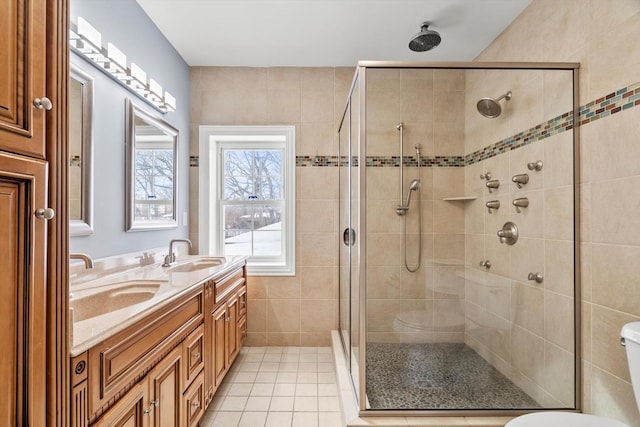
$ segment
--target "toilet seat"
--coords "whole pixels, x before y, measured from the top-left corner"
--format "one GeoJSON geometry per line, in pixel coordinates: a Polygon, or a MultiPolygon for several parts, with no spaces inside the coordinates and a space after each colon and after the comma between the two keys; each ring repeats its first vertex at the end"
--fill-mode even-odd
{"type": "Polygon", "coordinates": [[[608,418],[592,415],[575,413],[559,412],[538,412],[524,415],[516,418],[507,423],[504,427],[628,427],[627,425],[619,421],[608,418]]]}

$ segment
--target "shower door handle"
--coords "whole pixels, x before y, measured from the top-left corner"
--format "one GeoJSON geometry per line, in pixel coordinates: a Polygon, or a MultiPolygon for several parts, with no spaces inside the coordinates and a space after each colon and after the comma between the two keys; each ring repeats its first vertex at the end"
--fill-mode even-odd
{"type": "Polygon", "coordinates": [[[343,241],[346,246],[353,246],[355,243],[356,238],[356,234],[354,230],[351,228],[346,228],[343,233],[343,241]]]}

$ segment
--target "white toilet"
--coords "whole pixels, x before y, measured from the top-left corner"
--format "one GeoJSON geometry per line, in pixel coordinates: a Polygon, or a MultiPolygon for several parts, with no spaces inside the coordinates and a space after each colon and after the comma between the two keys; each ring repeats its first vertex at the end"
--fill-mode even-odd
{"type": "MultiPolygon", "coordinates": [[[[525,415],[518,417],[507,423],[505,427],[628,427],[625,423],[611,419],[592,415],[575,413],[559,412],[539,412],[525,415]]],[[[623,339],[626,346],[626,351],[630,374],[636,400],[640,411],[640,322],[633,322],[623,326],[621,333],[623,339]]]]}

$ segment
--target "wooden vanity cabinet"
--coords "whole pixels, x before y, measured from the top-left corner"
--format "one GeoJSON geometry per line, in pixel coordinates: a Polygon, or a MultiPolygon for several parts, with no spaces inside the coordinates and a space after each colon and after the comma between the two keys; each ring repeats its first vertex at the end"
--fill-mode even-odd
{"type": "Polygon", "coordinates": [[[181,296],[171,303],[71,360],[72,384],[71,410],[73,427],[110,426],[156,427],[197,426],[222,379],[239,353],[246,329],[246,272],[243,266],[218,279],[208,281],[181,296]]]}

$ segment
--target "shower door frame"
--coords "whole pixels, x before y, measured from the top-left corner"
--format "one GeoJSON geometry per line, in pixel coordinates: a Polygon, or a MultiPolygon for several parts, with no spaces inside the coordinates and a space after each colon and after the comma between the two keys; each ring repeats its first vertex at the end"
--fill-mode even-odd
{"type": "MultiPolygon", "coordinates": [[[[358,385],[359,389],[357,395],[360,416],[473,416],[514,416],[537,411],[524,409],[451,409],[442,410],[396,409],[383,410],[367,409],[366,384],[367,303],[366,296],[367,262],[366,203],[366,95],[367,69],[408,69],[412,68],[437,69],[486,70],[558,70],[573,71],[573,125],[571,129],[573,138],[573,196],[574,305],[574,407],[554,409],[550,408],[540,408],[546,411],[560,411],[581,412],[582,406],[581,326],[580,225],[580,150],[579,143],[580,123],[579,72],[580,64],[571,62],[410,62],[388,61],[359,61],[355,73],[349,95],[348,106],[355,84],[359,85],[359,139],[357,156],[359,168],[358,178],[359,194],[358,222],[360,243],[358,256],[359,260],[358,288],[359,292],[359,319],[360,327],[359,336],[358,385]]],[[[353,385],[353,376],[350,371],[351,381],[353,385]]]]}

